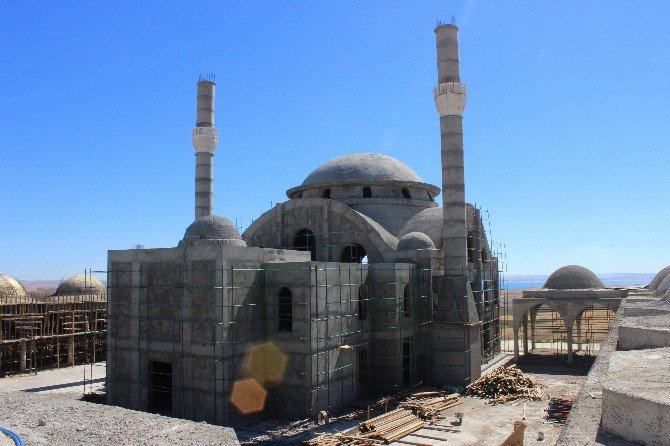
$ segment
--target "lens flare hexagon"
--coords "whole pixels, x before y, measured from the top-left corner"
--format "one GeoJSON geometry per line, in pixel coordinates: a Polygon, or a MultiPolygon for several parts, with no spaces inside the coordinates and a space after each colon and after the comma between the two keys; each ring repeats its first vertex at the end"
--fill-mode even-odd
{"type": "Polygon", "coordinates": [[[286,369],[287,361],[287,355],[272,342],[266,342],[249,348],[243,362],[243,368],[246,373],[254,378],[260,383],[266,387],[278,384],[283,380],[286,369]]]}
{"type": "Polygon", "coordinates": [[[245,415],[261,412],[264,408],[267,392],[256,380],[252,378],[240,380],[234,383],[230,400],[238,411],[245,415]]]}

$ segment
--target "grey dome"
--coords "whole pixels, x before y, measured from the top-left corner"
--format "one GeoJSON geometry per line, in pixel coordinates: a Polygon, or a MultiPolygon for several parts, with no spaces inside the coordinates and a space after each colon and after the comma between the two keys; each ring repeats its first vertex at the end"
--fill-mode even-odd
{"type": "Polygon", "coordinates": [[[185,240],[213,239],[234,240],[242,240],[241,236],[235,224],[225,217],[214,215],[208,215],[200,218],[193,222],[186,230],[184,237],[185,240]]]}
{"type": "Polygon", "coordinates": [[[601,288],[605,286],[600,279],[591,271],[579,265],[568,265],[558,269],[551,274],[544,285],[544,288],[564,290],[571,289],[580,289],[601,288]]]}
{"type": "Polygon", "coordinates": [[[420,232],[410,232],[402,237],[399,241],[397,248],[398,251],[408,250],[427,249],[434,249],[435,245],[428,235],[420,232]]]}
{"type": "Polygon", "coordinates": [[[24,299],[28,296],[24,288],[19,281],[10,276],[6,275],[0,274],[0,299],[24,299]]]}
{"type": "Polygon", "coordinates": [[[423,183],[422,179],[407,165],[391,157],[385,155],[369,153],[351,154],[330,160],[311,172],[303,182],[302,186],[317,184],[347,182],[373,182],[396,181],[423,183]]]}
{"type": "Polygon", "coordinates": [[[656,290],[666,276],[670,275],[670,266],[667,266],[657,273],[650,283],[649,288],[649,289],[654,290],[656,290]]]}
{"type": "Polygon", "coordinates": [[[106,287],[100,280],[94,277],[82,275],[75,275],[64,281],[58,286],[54,295],[58,296],[90,294],[98,294],[106,292],[106,287]]]}
{"type": "Polygon", "coordinates": [[[419,232],[425,234],[431,239],[434,244],[434,247],[439,248],[442,246],[442,227],[443,209],[440,207],[429,207],[417,213],[408,220],[400,232],[399,237],[401,238],[410,233],[415,232],[419,232]]]}

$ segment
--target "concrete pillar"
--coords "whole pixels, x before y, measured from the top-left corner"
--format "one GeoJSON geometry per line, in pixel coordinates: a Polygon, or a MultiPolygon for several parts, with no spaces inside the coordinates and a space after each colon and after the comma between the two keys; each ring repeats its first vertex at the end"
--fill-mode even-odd
{"type": "Polygon", "coordinates": [[[212,79],[201,79],[197,85],[197,113],[196,126],[192,132],[193,145],[195,150],[196,160],[195,216],[196,220],[204,216],[212,215],[213,189],[213,158],[218,142],[218,132],[214,125],[215,84],[212,79]]]}
{"type": "Polygon", "coordinates": [[[26,340],[21,338],[20,343],[20,344],[19,367],[21,372],[25,371],[27,368],[27,347],[26,340]]]}
{"type": "Polygon", "coordinates": [[[530,322],[531,330],[530,328],[531,334],[531,351],[535,350],[536,346],[535,333],[535,325],[538,311],[538,307],[530,310],[530,322]]]}
{"type": "Polygon", "coordinates": [[[529,343],[528,322],[528,312],[525,312],[523,318],[522,322],[523,330],[523,345],[524,355],[528,355],[529,351],[529,343]]]}
{"type": "Polygon", "coordinates": [[[519,347],[519,331],[518,327],[513,329],[514,339],[514,355],[515,361],[519,361],[520,356],[519,347]]]}

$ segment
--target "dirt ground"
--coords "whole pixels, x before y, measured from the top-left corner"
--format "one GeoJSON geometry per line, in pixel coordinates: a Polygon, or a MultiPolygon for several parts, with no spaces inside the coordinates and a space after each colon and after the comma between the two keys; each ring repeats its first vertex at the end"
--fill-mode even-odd
{"type": "MultiPolygon", "coordinates": [[[[512,402],[495,406],[487,404],[486,400],[470,397],[464,397],[462,405],[452,408],[453,412],[463,412],[463,420],[461,426],[452,426],[453,413],[448,413],[446,418],[436,425],[452,427],[461,432],[437,432],[428,427],[416,432],[421,435],[425,433],[429,436],[444,438],[444,441],[410,435],[392,445],[405,446],[407,442],[430,445],[447,444],[455,446],[463,445],[488,446],[500,445],[513,430],[514,421],[521,420],[527,425],[524,434],[524,444],[550,446],[555,444],[563,425],[548,423],[546,419],[548,404],[548,400],[518,403],[512,402]],[[538,440],[540,431],[545,439],[538,440]]],[[[551,397],[571,400],[575,399],[593,360],[585,359],[575,366],[564,365],[559,358],[538,356],[530,356],[521,360],[519,368],[525,373],[535,378],[547,388],[548,394],[547,399],[551,397]]]]}
{"type": "MultiPolygon", "coordinates": [[[[91,366],[77,366],[63,369],[0,378],[0,426],[10,429],[21,436],[26,445],[83,445],[105,446],[132,445],[172,446],[177,445],[238,445],[233,429],[196,422],[81,401],[84,388],[84,370],[90,385],[91,366]]],[[[93,368],[93,390],[103,390],[105,368],[97,363],[93,368]]],[[[92,388],[87,386],[86,392],[92,388]]],[[[1,438],[0,446],[4,446],[1,438]]]]}
{"type": "MultiPolygon", "coordinates": [[[[593,362],[593,357],[580,356],[575,358],[576,363],[572,366],[565,365],[563,356],[543,355],[530,355],[522,359],[518,366],[525,373],[537,379],[547,390],[547,399],[540,401],[528,401],[519,403],[511,402],[495,406],[487,404],[486,400],[470,397],[461,398],[462,404],[451,409],[444,413],[445,418],[433,426],[426,426],[417,432],[391,444],[395,446],[440,445],[499,446],[512,431],[514,421],[521,420],[527,425],[524,435],[524,445],[550,446],[555,445],[563,425],[547,422],[547,410],[550,397],[571,400],[575,399],[593,362]],[[463,412],[462,424],[458,426],[451,425],[456,412],[463,412]],[[439,427],[449,427],[460,432],[447,432],[439,427]],[[541,431],[545,439],[537,440],[541,431]]],[[[341,418],[334,422],[322,425],[310,425],[296,429],[289,434],[280,437],[270,434],[290,425],[285,420],[283,426],[280,420],[267,420],[254,426],[235,429],[241,444],[297,444],[323,433],[344,432],[359,424],[362,420],[347,421],[341,418]]]]}

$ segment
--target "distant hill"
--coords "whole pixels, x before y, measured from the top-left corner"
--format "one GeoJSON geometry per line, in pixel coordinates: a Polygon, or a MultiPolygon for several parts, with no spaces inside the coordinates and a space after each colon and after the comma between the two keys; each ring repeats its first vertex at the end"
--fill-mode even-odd
{"type": "Polygon", "coordinates": [[[26,290],[27,294],[28,293],[53,294],[58,286],[61,282],[61,280],[19,280],[26,290]]]}

